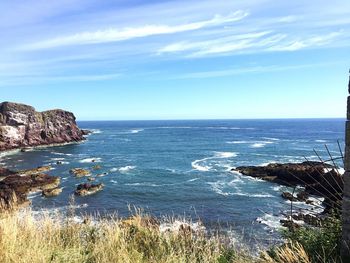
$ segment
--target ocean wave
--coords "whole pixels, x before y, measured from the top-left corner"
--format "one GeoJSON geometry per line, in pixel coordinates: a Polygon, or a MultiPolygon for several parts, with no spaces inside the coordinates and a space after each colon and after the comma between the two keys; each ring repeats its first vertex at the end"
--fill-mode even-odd
{"type": "Polygon", "coordinates": [[[185,182],[193,182],[199,180],[199,178],[192,178],[194,179],[190,179],[187,181],[185,182]]]}
{"type": "Polygon", "coordinates": [[[232,193],[232,195],[243,196],[258,198],[273,198],[276,197],[270,194],[265,193],[259,194],[252,194],[248,193],[236,192],[237,193],[232,193]]]}
{"type": "Polygon", "coordinates": [[[62,161],[66,159],[62,157],[58,158],[52,158],[49,160],[54,161],[62,161]]]}
{"type": "Polygon", "coordinates": [[[275,191],[277,192],[281,192],[284,187],[284,186],[281,185],[278,185],[270,187],[275,191]]]}
{"type": "Polygon", "coordinates": [[[273,142],[269,141],[265,141],[263,142],[257,142],[251,145],[250,148],[262,148],[269,144],[273,144],[273,142]]]}
{"type": "Polygon", "coordinates": [[[144,131],[144,129],[133,129],[129,131],[131,134],[134,134],[144,131]]]}
{"type": "Polygon", "coordinates": [[[99,129],[87,129],[93,134],[99,134],[103,132],[99,129]]]}
{"type": "Polygon", "coordinates": [[[86,158],[79,161],[81,163],[91,163],[96,162],[100,162],[103,160],[99,157],[95,157],[97,158],[86,158]]]}
{"type": "Polygon", "coordinates": [[[135,169],[137,167],[135,166],[123,166],[125,167],[114,168],[110,169],[110,172],[117,172],[126,173],[130,171],[131,170],[135,169]]]}
{"type": "Polygon", "coordinates": [[[252,142],[250,141],[228,141],[225,143],[230,144],[247,144],[252,142]]]}
{"type": "Polygon", "coordinates": [[[68,153],[54,152],[49,152],[54,155],[64,156],[64,155],[68,156],[72,156],[73,154],[68,153]]]}
{"type": "Polygon", "coordinates": [[[281,216],[276,216],[269,214],[265,214],[264,216],[260,217],[259,216],[256,220],[258,223],[266,225],[269,228],[274,230],[275,229],[283,228],[280,222],[281,219],[284,219],[284,217],[280,215],[281,216]]]}
{"type": "Polygon", "coordinates": [[[214,156],[209,157],[193,161],[191,164],[193,168],[194,169],[200,171],[211,171],[209,170],[213,167],[212,166],[202,163],[205,162],[209,160],[220,159],[230,158],[238,156],[237,155],[237,153],[233,152],[214,152],[214,156]]]}
{"type": "Polygon", "coordinates": [[[261,138],[265,140],[276,141],[280,141],[280,139],[271,137],[263,137],[261,138]]]}
{"type": "Polygon", "coordinates": [[[327,141],[328,140],[317,139],[319,140],[315,140],[315,142],[322,143],[326,143],[327,141]]]}

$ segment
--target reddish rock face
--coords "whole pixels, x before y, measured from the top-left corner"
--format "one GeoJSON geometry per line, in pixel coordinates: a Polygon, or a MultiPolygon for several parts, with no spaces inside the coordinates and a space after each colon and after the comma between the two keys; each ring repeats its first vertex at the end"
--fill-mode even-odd
{"type": "Polygon", "coordinates": [[[22,104],[7,102],[0,103],[0,151],[24,147],[33,146],[80,141],[84,139],[83,135],[83,131],[79,129],[76,123],[74,114],[70,112],[57,109],[41,112],[37,112],[33,107],[22,104]]]}

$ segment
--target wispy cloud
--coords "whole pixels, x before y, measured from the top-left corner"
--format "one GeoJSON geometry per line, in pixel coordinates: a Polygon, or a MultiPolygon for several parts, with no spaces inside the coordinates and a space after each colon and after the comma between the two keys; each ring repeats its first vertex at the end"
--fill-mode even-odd
{"type": "Polygon", "coordinates": [[[185,74],[180,74],[173,78],[175,79],[202,79],[211,78],[226,77],[245,74],[258,73],[274,72],[294,70],[298,70],[302,69],[319,67],[328,66],[334,65],[338,63],[339,65],[339,62],[335,63],[324,63],[312,64],[290,65],[276,65],[254,66],[249,66],[233,68],[221,70],[216,70],[196,72],[189,73],[185,74]]]}
{"type": "Polygon", "coordinates": [[[157,52],[158,54],[173,53],[185,53],[185,56],[190,57],[198,57],[218,55],[239,53],[252,53],[272,51],[294,51],[311,47],[320,47],[325,45],[336,39],[338,37],[342,35],[342,32],[332,32],[327,34],[319,35],[307,36],[303,38],[299,36],[291,35],[269,31],[265,31],[261,32],[256,32],[244,34],[240,34],[229,37],[225,37],[213,40],[206,41],[182,42],[173,43],[161,48],[157,52]]]}
{"type": "Polygon", "coordinates": [[[52,48],[56,47],[74,45],[79,45],[103,43],[123,41],[131,39],[151,36],[156,35],[171,34],[196,30],[208,27],[212,27],[240,20],[246,17],[249,13],[240,10],[225,16],[221,15],[215,15],[212,19],[189,23],[170,26],[171,25],[146,25],[138,27],[129,27],[120,29],[116,28],[110,28],[108,29],[90,32],[84,32],[66,36],[59,37],[42,41],[24,46],[23,49],[31,50],[52,48]]]}
{"type": "Polygon", "coordinates": [[[36,74],[32,74],[24,75],[23,74],[17,75],[13,74],[12,76],[7,76],[7,78],[2,79],[0,86],[6,87],[9,86],[25,86],[29,83],[33,84],[52,83],[63,83],[86,82],[97,82],[101,81],[114,80],[119,78],[123,76],[123,75],[119,73],[113,74],[96,74],[74,75],[66,75],[54,76],[56,75],[48,76],[44,76],[36,74]]]}

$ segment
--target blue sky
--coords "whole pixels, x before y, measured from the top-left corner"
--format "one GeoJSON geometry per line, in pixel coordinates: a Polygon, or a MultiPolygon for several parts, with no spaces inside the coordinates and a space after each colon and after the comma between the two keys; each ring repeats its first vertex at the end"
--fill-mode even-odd
{"type": "Polygon", "coordinates": [[[73,111],[79,120],[172,119],[259,118],[344,117],[347,92],[348,70],[350,66],[350,0],[307,0],[284,1],[262,0],[183,1],[85,0],[0,0],[0,101],[14,101],[32,105],[39,110],[61,108],[73,111]]]}

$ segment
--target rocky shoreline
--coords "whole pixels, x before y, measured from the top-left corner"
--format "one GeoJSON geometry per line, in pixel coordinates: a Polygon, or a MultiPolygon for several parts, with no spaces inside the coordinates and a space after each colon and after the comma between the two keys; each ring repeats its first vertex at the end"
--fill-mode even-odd
{"type": "Polygon", "coordinates": [[[323,199],[322,203],[324,210],[320,215],[313,215],[294,211],[285,219],[281,220],[281,225],[290,228],[300,227],[295,221],[303,221],[307,224],[315,226],[319,226],[326,215],[336,211],[340,211],[344,185],[343,176],[338,167],[321,162],[310,161],[299,163],[272,163],[265,166],[243,166],[232,169],[232,171],[238,172],[243,175],[252,177],[278,184],[295,188],[302,187],[303,191],[289,192],[282,192],[281,197],[292,202],[302,202],[306,204],[312,205],[313,201],[309,197],[312,195],[323,199]]]}

